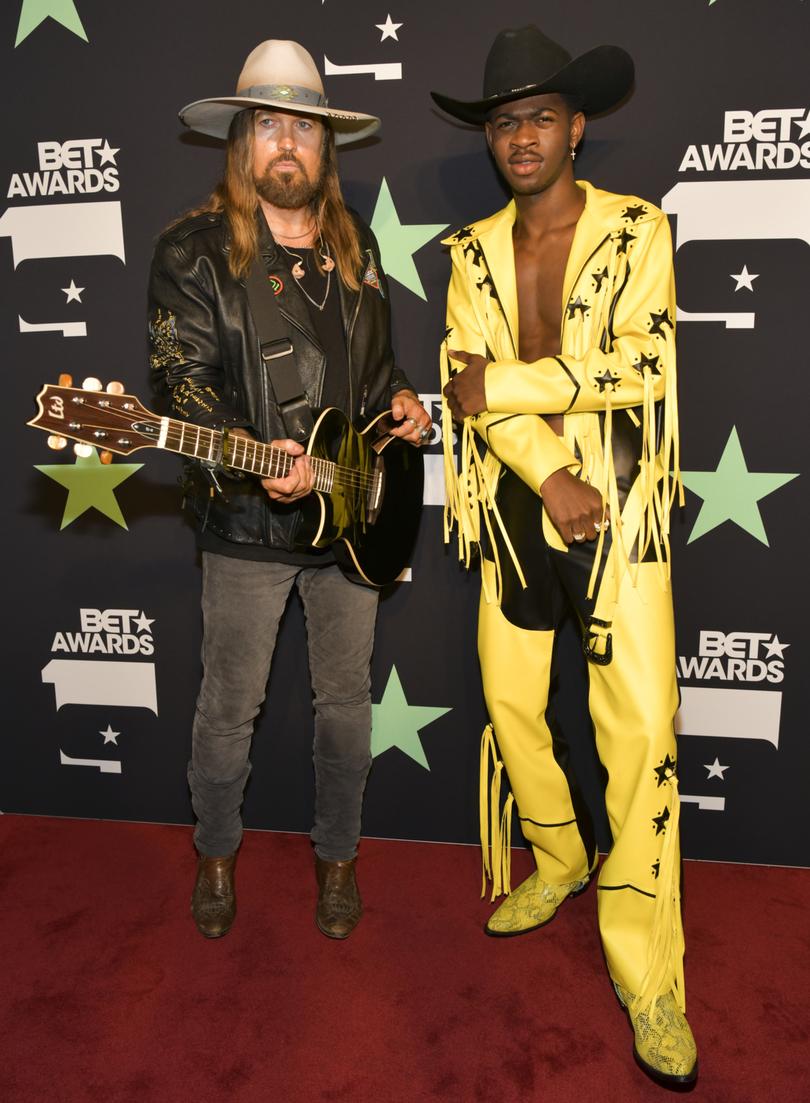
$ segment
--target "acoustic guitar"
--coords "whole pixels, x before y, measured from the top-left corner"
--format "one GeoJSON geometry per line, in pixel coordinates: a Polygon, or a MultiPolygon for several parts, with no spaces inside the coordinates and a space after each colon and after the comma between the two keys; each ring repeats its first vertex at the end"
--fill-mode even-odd
{"type": "MultiPolygon", "coordinates": [[[[341,411],[329,407],[319,415],[305,451],[311,458],[315,477],[313,493],[298,502],[303,512],[298,545],[322,548],[332,545],[337,563],[348,577],[379,587],[395,580],[406,566],[415,541],[423,495],[423,462],[421,450],[390,434],[394,424],[389,410],[379,415],[358,431],[341,411]]],[[[284,449],[150,412],[132,395],[46,384],[36,397],[38,414],[26,424],[48,432],[55,447],[67,438],[124,456],[142,448],[160,448],[190,457],[214,469],[221,467],[264,477],[279,478],[290,474],[294,460],[284,449]]]]}

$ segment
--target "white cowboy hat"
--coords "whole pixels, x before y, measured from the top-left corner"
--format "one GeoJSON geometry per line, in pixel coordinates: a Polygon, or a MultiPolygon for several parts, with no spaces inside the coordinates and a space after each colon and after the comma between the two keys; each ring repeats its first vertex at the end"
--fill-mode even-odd
{"type": "Polygon", "coordinates": [[[180,120],[191,129],[218,138],[226,139],[232,119],[239,112],[247,108],[287,109],[299,114],[319,116],[327,120],[335,134],[336,143],[341,144],[359,140],[372,134],[380,127],[380,119],[371,115],[328,107],[321,77],[312,57],[304,48],[294,41],[270,39],[261,43],[248,55],[238,80],[236,95],[195,101],[179,111],[180,120]]]}

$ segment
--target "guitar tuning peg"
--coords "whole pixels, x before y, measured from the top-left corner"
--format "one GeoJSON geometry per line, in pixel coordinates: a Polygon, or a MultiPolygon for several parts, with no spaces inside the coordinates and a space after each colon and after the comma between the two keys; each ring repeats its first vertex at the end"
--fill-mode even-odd
{"type": "Polygon", "coordinates": [[[86,458],[93,454],[93,448],[89,445],[76,443],[73,447],[74,453],[78,458],[86,458]]]}
{"type": "Polygon", "coordinates": [[[107,384],[106,389],[107,393],[120,395],[125,393],[124,385],[118,381],[112,381],[107,384]]]}
{"type": "Polygon", "coordinates": [[[47,442],[48,447],[54,450],[59,450],[63,449],[67,446],[68,442],[66,438],[58,435],[48,435],[47,442]]]}
{"type": "Polygon", "coordinates": [[[103,450],[99,453],[99,457],[102,464],[111,464],[113,460],[113,454],[107,450],[103,450]]]}
{"type": "Polygon", "coordinates": [[[73,379],[72,375],[65,373],[60,373],[58,380],[58,386],[63,387],[69,388],[73,386],[73,379]]]}
{"type": "Polygon", "coordinates": [[[95,377],[87,377],[82,384],[82,389],[89,391],[100,391],[103,389],[101,381],[95,377]]]}

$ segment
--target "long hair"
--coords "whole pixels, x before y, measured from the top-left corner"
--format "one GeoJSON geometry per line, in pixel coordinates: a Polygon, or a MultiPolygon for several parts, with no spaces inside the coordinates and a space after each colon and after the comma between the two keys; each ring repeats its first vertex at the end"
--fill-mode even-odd
{"type": "MultiPolygon", "coordinates": [[[[224,176],[205,204],[187,214],[223,213],[230,229],[232,241],[228,259],[229,269],[235,278],[244,279],[258,250],[258,230],[256,222],[259,203],[253,172],[254,142],[254,109],[247,109],[236,114],[230,125],[226,149],[226,162],[224,176]]],[[[312,202],[312,211],[319,233],[331,249],[341,281],[352,290],[359,290],[358,270],[362,259],[357,228],[344,202],[338,177],[334,135],[330,127],[325,126],[323,150],[323,181],[320,195],[312,202]]],[[[316,249],[313,255],[320,269],[320,258],[316,249]]]]}

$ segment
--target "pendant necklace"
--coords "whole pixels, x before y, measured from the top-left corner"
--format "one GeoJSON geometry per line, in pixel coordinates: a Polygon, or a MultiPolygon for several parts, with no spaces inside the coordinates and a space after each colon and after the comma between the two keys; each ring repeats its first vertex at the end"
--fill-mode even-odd
{"type": "Polygon", "coordinates": [[[329,294],[331,281],[331,274],[335,267],[335,263],[330,254],[328,244],[324,242],[322,236],[319,235],[320,246],[319,251],[324,271],[326,272],[326,288],[322,302],[315,301],[301,282],[306,273],[303,256],[288,249],[280,242],[278,243],[284,251],[291,259],[295,258],[295,262],[291,268],[291,273],[297,282],[300,289],[311,304],[319,311],[323,311],[329,294]]]}

